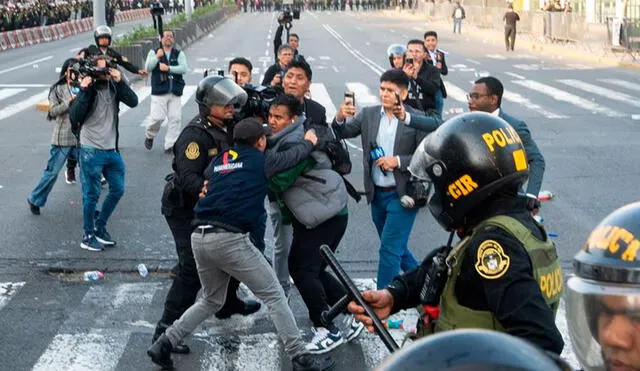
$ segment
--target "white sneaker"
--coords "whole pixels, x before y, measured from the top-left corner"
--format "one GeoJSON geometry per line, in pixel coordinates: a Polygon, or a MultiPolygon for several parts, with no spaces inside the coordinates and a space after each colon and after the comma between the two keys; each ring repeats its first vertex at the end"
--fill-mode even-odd
{"type": "Polygon", "coordinates": [[[332,333],[324,327],[312,328],[312,332],[314,333],[314,337],[308,345],[307,343],[306,349],[309,353],[314,354],[323,354],[328,352],[334,349],[343,343],[344,339],[338,329],[336,333],[332,333]]]}
{"type": "Polygon", "coordinates": [[[356,320],[353,314],[350,314],[345,317],[344,323],[348,326],[346,337],[347,343],[357,338],[362,332],[364,328],[364,324],[356,320]]]}

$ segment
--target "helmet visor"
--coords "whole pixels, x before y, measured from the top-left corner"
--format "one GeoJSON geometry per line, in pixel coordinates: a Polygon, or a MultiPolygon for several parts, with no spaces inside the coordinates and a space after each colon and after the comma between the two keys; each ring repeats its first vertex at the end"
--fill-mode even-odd
{"type": "Polygon", "coordinates": [[[579,361],[586,371],[597,370],[640,370],[640,288],[636,286],[604,283],[584,279],[577,276],[571,276],[567,283],[567,308],[566,312],[569,331],[574,350],[579,361]]]}
{"type": "Polygon", "coordinates": [[[247,100],[247,93],[238,85],[230,79],[225,78],[214,85],[210,96],[206,97],[207,104],[210,108],[211,105],[222,105],[220,106],[233,105],[236,107],[244,106],[247,100]]]}
{"type": "Polygon", "coordinates": [[[430,181],[430,178],[428,174],[427,170],[430,166],[436,162],[436,160],[426,152],[425,148],[429,137],[426,137],[420,144],[417,148],[412,157],[408,169],[412,176],[423,181],[430,181]]]}

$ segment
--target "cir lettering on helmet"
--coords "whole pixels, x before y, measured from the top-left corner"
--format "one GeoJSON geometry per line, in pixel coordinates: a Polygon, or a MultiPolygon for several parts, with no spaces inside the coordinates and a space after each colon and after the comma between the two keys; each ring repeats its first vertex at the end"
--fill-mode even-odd
{"type": "Polygon", "coordinates": [[[562,272],[560,268],[556,268],[553,272],[539,276],[539,282],[540,290],[547,300],[551,299],[558,295],[562,292],[563,286],[563,281],[562,272]]]}
{"type": "Polygon", "coordinates": [[[456,200],[463,196],[467,196],[480,186],[472,179],[470,175],[465,174],[455,181],[448,186],[448,192],[452,198],[456,200]]]}
{"type": "Polygon", "coordinates": [[[497,146],[503,148],[509,145],[516,143],[522,143],[520,138],[516,131],[510,125],[506,129],[504,128],[497,129],[482,134],[482,137],[490,152],[494,152],[497,146]]]}
{"type": "Polygon", "coordinates": [[[632,261],[636,260],[638,248],[640,250],[640,241],[630,232],[624,228],[616,226],[607,225],[597,227],[590,235],[585,248],[594,248],[604,250],[608,250],[610,254],[616,256],[620,259],[626,261],[632,261]]]}
{"type": "Polygon", "coordinates": [[[190,142],[185,150],[185,157],[190,160],[194,160],[200,157],[200,153],[199,147],[198,143],[194,142],[190,142]]]}
{"type": "Polygon", "coordinates": [[[483,278],[492,280],[500,278],[508,271],[510,264],[510,258],[505,253],[501,245],[496,240],[487,240],[482,242],[478,248],[477,255],[477,259],[475,264],[475,268],[478,274],[483,278]]]}

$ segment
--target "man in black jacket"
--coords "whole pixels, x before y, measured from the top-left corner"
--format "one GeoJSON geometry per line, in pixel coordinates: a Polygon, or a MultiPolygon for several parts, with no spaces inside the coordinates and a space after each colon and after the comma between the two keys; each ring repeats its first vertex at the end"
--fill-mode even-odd
{"type": "MultiPolygon", "coordinates": [[[[201,287],[191,245],[192,222],[194,218],[193,210],[205,179],[205,171],[213,158],[230,148],[233,143],[233,127],[229,125],[234,119],[234,104],[244,105],[247,98],[246,92],[230,79],[219,76],[209,76],[200,81],[196,93],[196,101],[199,107],[199,115],[184,128],[173,147],[174,158],[172,167],[174,172],[169,176],[162,198],[162,212],[173,235],[179,260],[178,272],[167,295],[163,315],[158,323],[153,338],[153,342],[195,302],[197,294],[201,287]]],[[[248,315],[259,310],[260,304],[254,301],[244,302],[238,298],[236,292],[239,286],[239,280],[232,279],[229,284],[224,305],[215,315],[221,319],[227,318],[236,313],[248,315]]],[[[173,352],[188,353],[190,348],[183,344],[173,346],[173,352]]]]}
{"type": "MultiPolygon", "coordinates": [[[[103,251],[105,246],[115,246],[116,242],[105,229],[108,219],[113,212],[124,192],[125,165],[118,150],[118,139],[119,135],[118,124],[119,103],[122,102],[131,108],[138,105],[138,97],[122,79],[120,72],[114,68],[109,68],[109,73],[95,80],[88,75],[83,78],[80,85],[80,91],[68,110],[73,132],[79,132],[81,181],[83,196],[84,233],[81,248],[91,251],[103,251]],[[101,178],[103,174],[109,185],[109,194],[105,197],[99,216],[95,220],[95,213],[101,190],[101,178]]],[[[107,64],[105,57],[98,57],[95,64],[99,68],[106,68],[107,64]]]]}
{"type": "Polygon", "coordinates": [[[438,36],[436,31],[427,31],[424,35],[424,44],[426,51],[426,62],[431,64],[439,70],[441,76],[440,81],[440,89],[436,92],[435,97],[436,110],[441,116],[443,111],[444,100],[447,96],[447,92],[442,77],[448,75],[448,69],[445,57],[445,53],[437,48],[438,40],[438,36]]]}
{"type": "Polygon", "coordinates": [[[269,67],[265,73],[261,85],[266,86],[281,86],[282,84],[283,77],[287,70],[290,64],[293,59],[294,51],[289,45],[283,45],[278,48],[277,57],[278,61],[274,64],[269,67]]]}
{"type": "Polygon", "coordinates": [[[93,57],[103,55],[108,57],[112,62],[121,66],[130,72],[142,76],[147,76],[147,71],[136,66],[128,61],[126,57],[124,57],[110,47],[112,39],[112,31],[108,26],[102,25],[103,26],[98,26],[94,32],[95,45],[91,45],[87,48],[83,49],[80,53],[87,57],[93,57]]]}
{"type": "Polygon", "coordinates": [[[407,58],[413,58],[413,63],[405,63],[403,70],[410,79],[409,86],[409,94],[405,101],[406,104],[420,111],[425,112],[436,107],[435,95],[439,91],[442,82],[439,70],[430,63],[425,63],[426,52],[423,41],[415,39],[408,42],[407,49],[407,58]]]}
{"type": "MultiPolygon", "coordinates": [[[[285,25],[283,19],[282,13],[278,18],[279,25],[276,31],[275,36],[273,41],[274,49],[274,53],[275,57],[277,63],[277,56],[279,48],[282,44],[282,36],[285,25]]],[[[306,62],[304,56],[300,54],[298,49],[299,45],[299,36],[295,33],[289,33],[288,36],[288,45],[294,50],[293,59],[297,61],[302,61],[306,62]]]]}
{"type": "Polygon", "coordinates": [[[303,112],[306,116],[305,129],[307,129],[312,125],[314,126],[327,127],[326,110],[322,105],[315,101],[305,97],[306,92],[309,91],[312,80],[312,71],[309,65],[303,61],[292,61],[284,77],[283,85],[285,94],[290,94],[296,97],[303,105],[303,112]]]}

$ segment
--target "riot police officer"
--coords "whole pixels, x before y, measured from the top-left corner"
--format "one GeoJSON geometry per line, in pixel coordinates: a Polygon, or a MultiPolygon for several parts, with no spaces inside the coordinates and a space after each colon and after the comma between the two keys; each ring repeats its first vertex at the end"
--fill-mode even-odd
{"type": "Polygon", "coordinates": [[[112,33],[111,28],[105,25],[101,25],[95,29],[94,34],[95,45],[91,45],[82,51],[85,57],[100,55],[105,55],[109,57],[111,62],[118,64],[133,74],[137,74],[145,77],[147,74],[146,70],[140,68],[129,62],[126,57],[125,57],[110,47],[112,39],[112,33]]]}
{"type": "MultiPolygon", "coordinates": [[[[433,192],[428,201],[430,211],[442,227],[451,233],[448,244],[429,254],[420,267],[398,276],[383,290],[363,292],[363,296],[375,309],[379,317],[384,318],[402,309],[423,305],[425,314],[421,323],[429,324],[420,330],[423,335],[460,328],[482,328],[500,331],[525,339],[548,351],[560,354],[564,344],[554,320],[562,291],[562,274],[555,246],[542,227],[535,222],[527,208],[526,200],[518,195],[518,190],[529,174],[526,156],[520,139],[514,129],[501,119],[486,113],[466,113],[450,119],[425,139],[413,156],[409,169],[414,177],[432,181],[433,192]],[[461,239],[454,247],[451,243],[456,230],[461,239]]],[[[372,330],[372,321],[359,306],[352,302],[348,308],[372,330]]]]}
{"type": "Polygon", "coordinates": [[[495,331],[472,329],[464,329],[444,332],[421,339],[403,348],[384,361],[376,371],[419,371],[427,369],[432,370],[493,370],[568,371],[573,369],[567,363],[555,355],[546,353],[528,342],[518,338],[495,331]]]}
{"type": "Polygon", "coordinates": [[[574,259],[575,274],[570,277],[567,282],[566,313],[575,354],[586,371],[597,370],[640,370],[640,261],[637,256],[640,249],[640,202],[636,202],[620,208],[609,215],[594,229],[585,243],[574,259]]]}
{"type": "MultiPolygon", "coordinates": [[[[192,221],[194,217],[193,211],[205,179],[205,172],[211,160],[217,155],[227,150],[233,145],[232,126],[236,106],[245,105],[247,98],[246,92],[229,78],[218,76],[208,76],[200,81],[195,94],[195,98],[200,113],[184,128],[173,147],[174,160],[172,165],[173,173],[168,175],[162,199],[162,212],[173,235],[179,260],[177,274],[167,295],[163,314],[157,326],[153,338],[153,342],[195,302],[196,296],[201,286],[191,246],[192,221]]],[[[260,310],[260,304],[252,300],[245,302],[237,298],[238,280],[230,279],[224,306],[215,315],[220,319],[227,318],[234,314],[248,315],[260,310]]],[[[172,349],[178,353],[188,353],[187,345],[181,344],[172,349]]]]}

